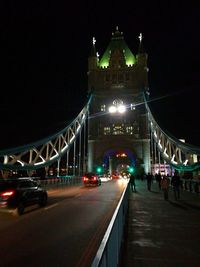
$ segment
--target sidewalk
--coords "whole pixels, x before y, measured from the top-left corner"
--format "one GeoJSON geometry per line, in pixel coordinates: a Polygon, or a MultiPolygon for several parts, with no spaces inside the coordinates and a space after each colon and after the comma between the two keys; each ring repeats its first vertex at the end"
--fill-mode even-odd
{"type": "Polygon", "coordinates": [[[137,193],[130,192],[129,203],[129,212],[127,234],[125,244],[125,250],[123,254],[123,262],[121,267],[200,267],[200,196],[185,191],[181,192],[181,198],[178,202],[174,200],[173,192],[171,189],[169,195],[169,201],[164,201],[163,192],[158,189],[158,185],[154,183],[151,191],[147,191],[146,181],[138,181],[137,179],[136,184],[137,193]]]}

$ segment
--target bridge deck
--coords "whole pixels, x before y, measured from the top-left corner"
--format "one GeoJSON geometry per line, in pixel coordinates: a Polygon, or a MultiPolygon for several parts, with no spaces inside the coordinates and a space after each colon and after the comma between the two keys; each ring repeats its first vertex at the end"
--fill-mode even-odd
{"type": "Polygon", "coordinates": [[[184,191],[181,192],[181,196],[179,201],[175,201],[172,189],[169,193],[169,201],[164,201],[163,192],[158,189],[158,185],[154,183],[151,192],[147,191],[146,181],[137,181],[136,188],[138,192],[130,193],[129,204],[129,214],[127,231],[122,267],[146,267],[150,266],[159,267],[173,267],[178,266],[185,267],[194,266],[192,267],[200,266],[200,197],[192,193],[184,191]]]}

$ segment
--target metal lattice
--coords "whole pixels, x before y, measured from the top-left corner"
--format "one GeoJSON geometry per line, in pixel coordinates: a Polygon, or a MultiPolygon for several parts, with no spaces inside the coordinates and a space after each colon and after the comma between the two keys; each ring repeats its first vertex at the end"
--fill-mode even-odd
{"type": "Polygon", "coordinates": [[[158,124],[154,118],[148,105],[145,97],[144,95],[144,99],[148,115],[149,122],[151,134],[156,144],[158,150],[161,154],[163,159],[169,164],[173,166],[176,169],[180,170],[191,171],[196,169],[200,167],[199,157],[200,155],[200,148],[183,142],[169,134],[165,132],[160,128],[158,124]]]}
{"type": "Polygon", "coordinates": [[[62,157],[70,148],[77,138],[83,126],[86,121],[88,114],[89,106],[91,99],[91,97],[88,102],[78,115],[73,121],[73,122],[61,131],[54,135],[47,138],[34,143],[23,146],[16,148],[5,150],[0,151],[0,169],[21,170],[31,170],[38,169],[43,167],[48,166],[62,157]]]}

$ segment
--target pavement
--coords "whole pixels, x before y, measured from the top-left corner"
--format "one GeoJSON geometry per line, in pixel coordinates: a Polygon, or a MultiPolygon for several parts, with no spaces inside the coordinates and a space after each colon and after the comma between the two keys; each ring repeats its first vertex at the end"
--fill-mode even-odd
{"type": "Polygon", "coordinates": [[[148,191],[146,181],[140,181],[136,180],[136,192],[130,192],[129,200],[128,223],[126,231],[121,267],[200,267],[200,196],[186,191],[181,191],[180,200],[175,201],[172,189],[170,189],[168,201],[164,200],[163,192],[159,190],[157,182],[154,182],[150,191],[148,191]]]}

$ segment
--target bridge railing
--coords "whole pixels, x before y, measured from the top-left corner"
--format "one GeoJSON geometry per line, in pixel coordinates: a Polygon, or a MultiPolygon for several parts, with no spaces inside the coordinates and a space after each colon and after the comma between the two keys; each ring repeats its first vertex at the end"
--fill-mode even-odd
{"type": "Polygon", "coordinates": [[[182,189],[188,191],[192,193],[200,194],[200,180],[190,179],[181,179],[182,183],[182,189]]]}
{"type": "Polygon", "coordinates": [[[91,266],[94,267],[116,267],[119,265],[120,255],[120,251],[121,251],[125,225],[125,221],[127,213],[128,207],[128,196],[129,188],[128,183],[127,183],[120,200],[115,211],[108,227],[98,250],[91,266]]]}
{"type": "Polygon", "coordinates": [[[72,185],[81,184],[82,182],[82,177],[78,176],[61,176],[57,177],[56,176],[52,177],[46,177],[45,179],[41,179],[36,177],[31,177],[35,180],[44,188],[47,189],[55,188],[56,187],[72,185]]]}

